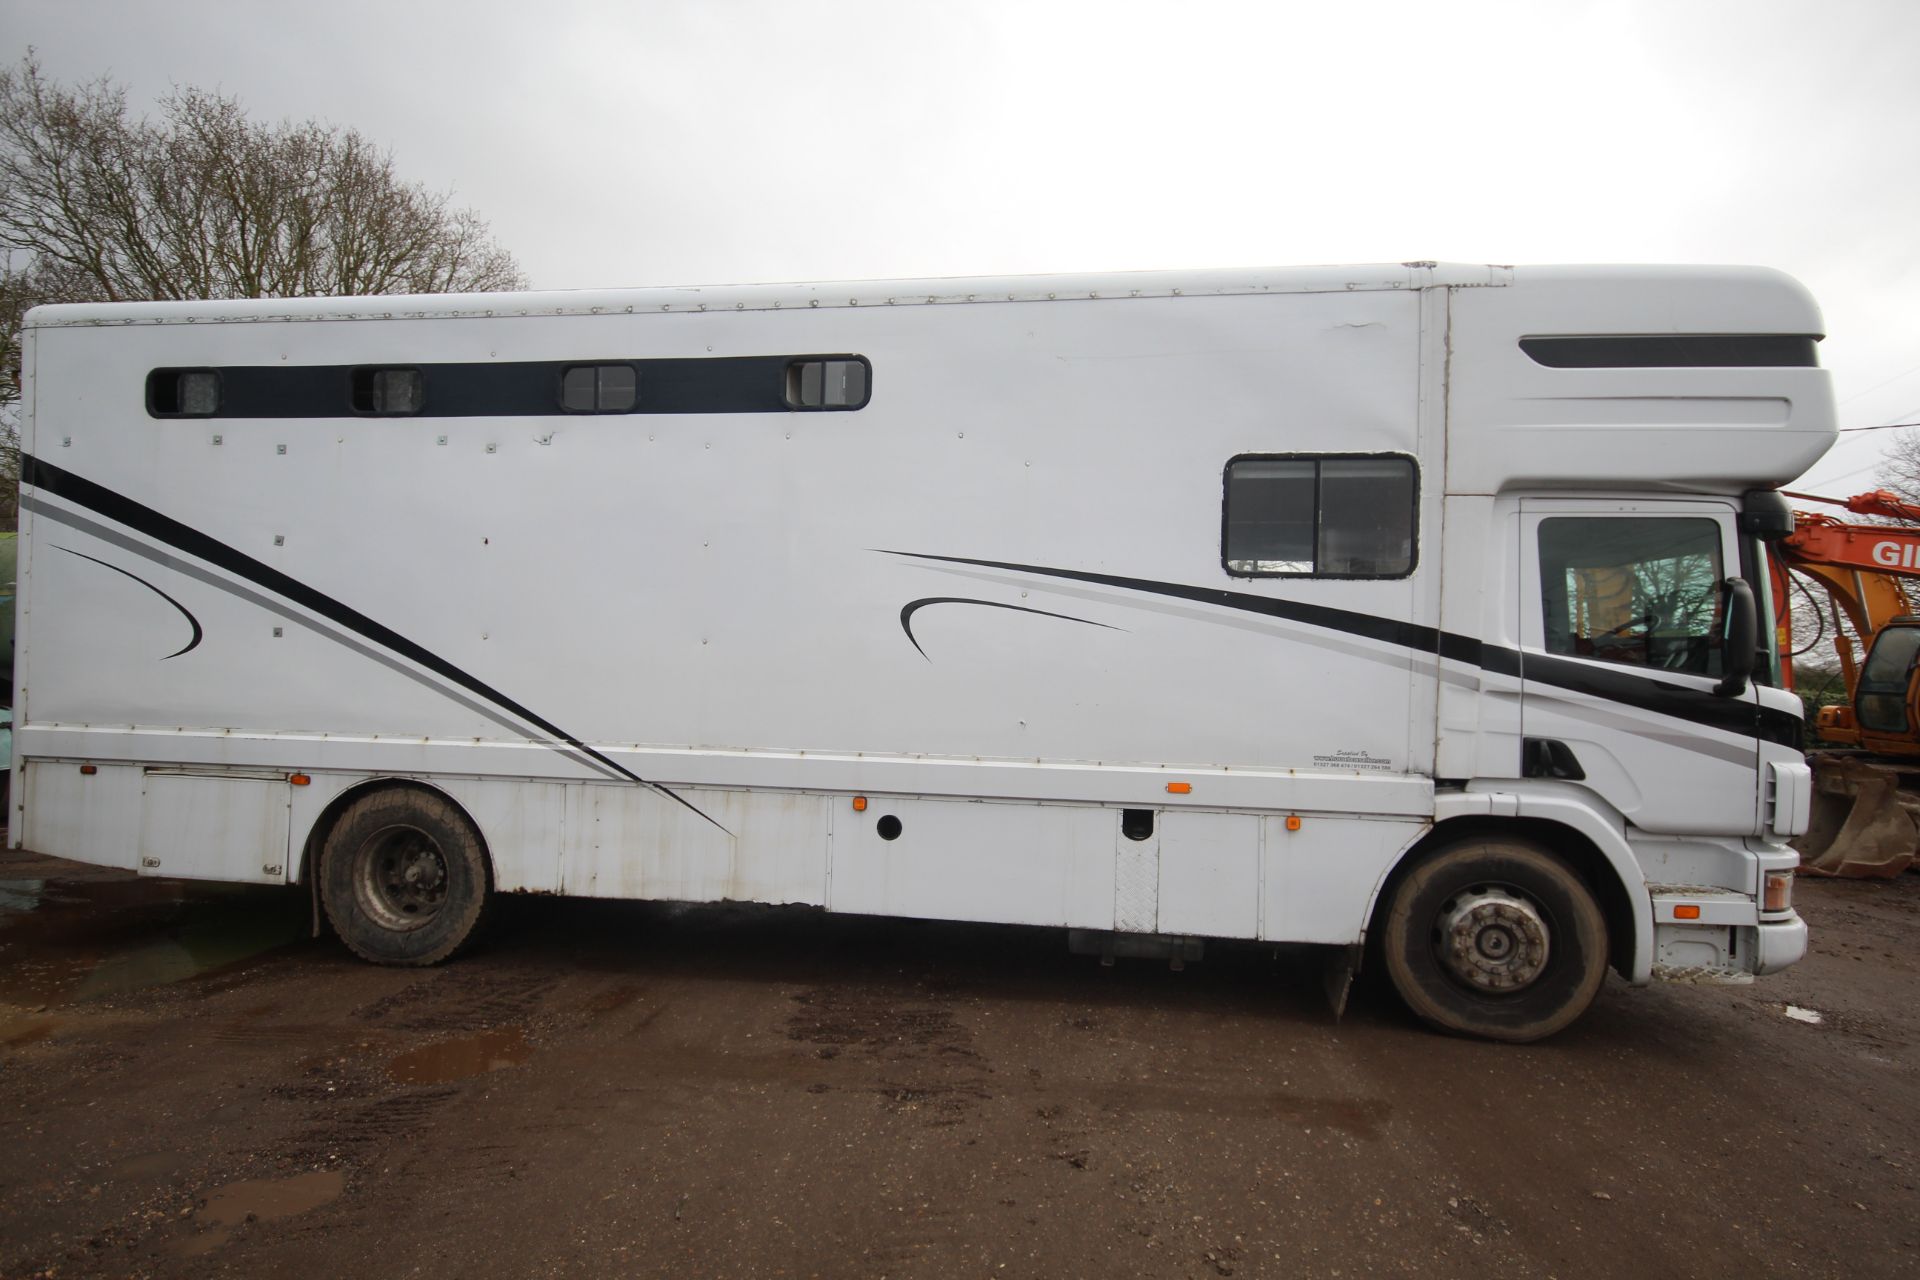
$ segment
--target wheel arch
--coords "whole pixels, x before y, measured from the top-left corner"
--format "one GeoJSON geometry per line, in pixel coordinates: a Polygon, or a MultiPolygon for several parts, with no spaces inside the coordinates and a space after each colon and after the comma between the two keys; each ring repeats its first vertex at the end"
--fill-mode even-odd
{"type": "Polygon", "coordinates": [[[304,840],[295,883],[307,885],[317,896],[318,882],[313,873],[321,850],[328,836],[348,807],[369,794],[387,790],[417,790],[437,795],[454,808],[468,823],[480,845],[487,876],[487,890],[491,892],[497,880],[493,854],[483,828],[466,806],[448,790],[424,779],[401,775],[385,775],[363,779],[350,785],[329,799],[310,825],[304,840]]]}
{"type": "Polygon", "coordinates": [[[1592,893],[1608,928],[1610,966],[1631,983],[1645,983],[1651,966],[1651,930],[1644,925],[1651,913],[1643,876],[1622,840],[1620,848],[1611,852],[1581,828],[1550,817],[1467,815],[1438,821],[1403,853],[1377,886],[1366,917],[1369,946],[1376,945],[1396,888],[1417,866],[1444,848],[1475,838],[1521,839],[1547,850],[1567,864],[1592,893]]]}

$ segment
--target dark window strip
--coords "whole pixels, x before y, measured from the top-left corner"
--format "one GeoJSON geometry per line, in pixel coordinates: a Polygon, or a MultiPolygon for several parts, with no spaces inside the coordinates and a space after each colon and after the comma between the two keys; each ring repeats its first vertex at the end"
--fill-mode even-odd
{"type": "MultiPolygon", "coordinates": [[[[640,371],[639,400],[629,411],[636,414],[787,413],[787,369],[797,361],[863,359],[846,355],[797,354],[768,356],[659,359],[622,362],[640,371]]],[[[561,416],[560,384],[565,371],[584,362],[572,361],[409,364],[423,375],[421,418],[468,417],[561,416]]],[[[214,418],[343,418],[353,416],[353,375],[368,366],[231,366],[218,369],[220,392],[214,418]]]]}
{"type": "Polygon", "coordinates": [[[1558,368],[1745,367],[1816,367],[1818,335],[1589,335],[1522,338],[1519,343],[1521,350],[1538,364],[1558,368]]]}

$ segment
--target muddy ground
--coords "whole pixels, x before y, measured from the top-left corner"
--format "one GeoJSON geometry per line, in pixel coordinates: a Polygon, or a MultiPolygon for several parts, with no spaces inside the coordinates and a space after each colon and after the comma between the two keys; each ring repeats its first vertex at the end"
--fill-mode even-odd
{"type": "Polygon", "coordinates": [[[303,893],[138,880],[23,855],[0,855],[0,1275],[879,1277],[1913,1275],[1920,1266],[1920,881],[1801,884],[1815,952],[1793,972],[1745,988],[1609,987],[1584,1022],[1543,1046],[1503,1047],[1432,1035],[1364,981],[1344,1022],[1333,1023],[1308,958],[1224,948],[1179,973],[1158,962],[1075,958],[1055,931],[830,917],[804,911],[512,899],[484,949],[437,971],[377,970],[308,935],[303,893]]]}

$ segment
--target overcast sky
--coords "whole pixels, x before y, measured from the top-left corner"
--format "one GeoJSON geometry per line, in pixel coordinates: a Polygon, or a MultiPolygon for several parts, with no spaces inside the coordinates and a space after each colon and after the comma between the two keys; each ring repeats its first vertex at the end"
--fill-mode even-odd
{"type": "MultiPolygon", "coordinates": [[[[53,79],[115,78],[142,111],[173,84],[225,90],[258,115],[348,124],[393,148],[400,170],[478,209],[540,288],[1393,261],[1758,263],[1789,270],[1822,301],[1843,427],[1920,420],[1920,173],[1912,147],[1920,132],[1920,4],[1912,0],[1734,0],[1171,2],[712,0],[542,0],[538,3],[0,0],[0,53],[13,60],[33,46],[53,79]]],[[[1886,431],[1852,432],[1804,482],[1843,495],[1869,486],[1886,431]]]]}

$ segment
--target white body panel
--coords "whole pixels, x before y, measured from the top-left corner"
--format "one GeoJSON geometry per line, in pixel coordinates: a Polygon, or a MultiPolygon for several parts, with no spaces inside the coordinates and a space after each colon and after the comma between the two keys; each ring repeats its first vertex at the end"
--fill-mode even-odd
{"type": "MultiPolygon", "coordinates": [[[[1518,349],[1529,334],[1818,333],[1819,317],[1798,287],[1769,271],[1407,267],[475,297],[50,308],[30,317],[15,738],[23,811],[14,839],[62,855],[225,879],[300,878],[303,849],[333,800],[372,778],[418,778],[454,798],[484,834],[498,887],[600,896],[815,903],[835,910],[1322,943],[1355,942],[1391,869],[1442,818],[1518,819],[1526,801],[1603,851],[1645,922],[1633,952],[1651,957],[1651,917],[1631,841],[1641,831],[1727,842],[1761,834],[1760,751],[1753,738],[1520,678],[1540,626],[1529,607],[1529,514],[1557,494],[1682,495],[1723,522],[1732,559],[1738,493],[1798,475],[1833,438],[1826,375],[1812,368],[1546,369],[1518,349]],[[303,377],[324,391],[360,365],[458,367],[480,379],[533,362],[639,361],[643,407],[657,367],[808,355],[854,353],[871,364],[872,399],[857,411],[465,412],[377,418],[309,407],[201,418],[157,416],[142,398],[150,370],[213,368],[229,388],[303,377]],[[1413,569],[1382,578],[1243,577],[1223,564],[1223,470],[1244,456],[1391,455],[1417,468],[1413,569]],[[1526,792],[1521,739],[1548,731],[1591,761],[1588,785],[1526,792]],[[1147,840],[1122,833],[1126,809],[1154,812],[1147,840]],[[299,788],[258,780],[261,770],[309,776],[299,788]]],[[[1756,854],[1731,872],[1756,892],[1756,854]]]]}

